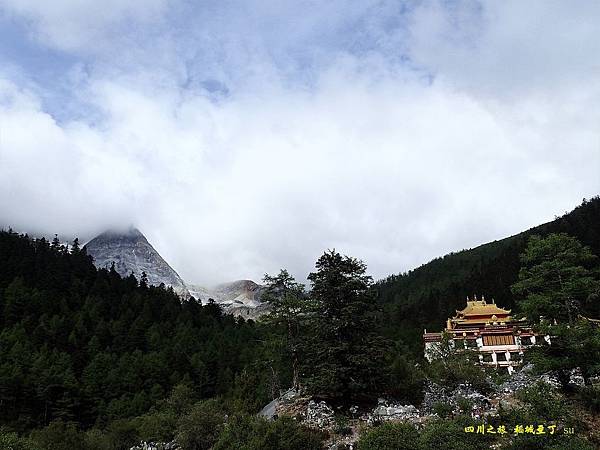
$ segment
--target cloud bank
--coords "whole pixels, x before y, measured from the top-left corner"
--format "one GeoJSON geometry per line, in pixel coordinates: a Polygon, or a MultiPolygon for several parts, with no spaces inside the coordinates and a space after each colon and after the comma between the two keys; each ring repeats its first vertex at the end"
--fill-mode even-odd
{"type": "Polygon", "coordinates": [[[322,251],[332,247],[365,260],[375,278],[407,270],[445,253],[509,235],[550,219],[600,191],[600,8],[590,3],[516,2],[491,3],[467,2],[207,2],[201,6],[177,1],[117,2],[99,8],[96,2],[20,2],[0,0],[0,23],[4,24],[0,71],[0,225],[34,233],[86,239],[108,226],[136,224],[185,280],[207,284],[242,278],[255,278],[287,267],[302,281],[322,251]]]}

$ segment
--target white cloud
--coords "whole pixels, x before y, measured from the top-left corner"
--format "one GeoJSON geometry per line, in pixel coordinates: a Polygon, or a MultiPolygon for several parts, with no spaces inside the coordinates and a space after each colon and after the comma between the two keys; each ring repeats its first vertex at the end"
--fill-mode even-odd
{"type": "Polygon", "coordinates": [[[503,2],[457,2],[453,8],[440,1],[425,2],[411,15],[409,53],[416,63],[422,65],[461,88],[480,92],[495,98],[510,98],[538,91],[555,94],[557,90],[582,90],[582,84],[597,79],[600,74],[600,45],[598,20],[600,16],[600,3],[580,1],[566,3],[558,1],[539,1],[523,2],[511,0],[503,2]]]}
{"type": "MultiPolygon", "coordinates": [[[[384,9],[370,9],[366,18],[351,9],[334,29],[358,27],[370,44],[357,53],[341,45],[349,36],[314,49],[324,55],[306,72],[296,73],[266,50],[279,37],[278,48],[311,52],[307,42],[317,45],[326,25],[309,13],[291,36],[262,24],[285,14],[275,8],[256,16],[259,25],[242,21],[221,34],[213,28],[205,35],[219,43],[230,32],[229,44],[240,53],[227,60],[199,55],[191,72],[201,81],[221,71],[231,91],[217,100],[197,84],[182,87],[179,68],[149,67],[144,60],[129,70],[94,67],[77,80],[78,95],[95,114],[93,119],[58,120],[46,110],[37,89],[29,89],[23,80],[3,81],[0,90],[0,218],[17,229],[88,237],[108,224],[135,222],[186,280],[208,283],[246,277],[257,278],[286,266],[302,280],[323,249],[334,247],[365,260],[376,277],[406,270],[446,252],[497,239],[550,219],[600,191],[599,81],[580,72],[598,63],[598,54],[586,40],[588,58],[574,58],[569,69],[536,60],[534,48],[539,45],[541,55],[548,55],[552,46],[565,56],[576,41],[552,30],[566,28],[578,11],[550,15],[561,24],[535,29],[540,38],[533,42],[522,23],[527,12],[510,5],[501,11],[470,7],[453,12],[432,4],[408,12],[410,20],[383,19],[394,10],[389,2],[384,9]],[[253,45],[235,42],[233,29],[239,25],[253,45]],[[401,64],[392,50],[396,47],[411,56],[413,62],[401,64]],[[540,65],[550,72],[543,83],[534,70],[540,65]],[[518,67],[515,77],[494,67],[518,67]],[[432,82],[422,75],[436,73],[432,82]],[[240,80],[250,71],[257,76],[240,80]],[[251,68],[239,64],[252,60],[251,68]],[[535,74],[528,82],[526,70],[535,74]]],[[[164,44],[179,49],[168,57],[181,64],[191,55],[180,50],[192,35],[164,44]]],[[[600,34],[586,19],[580,38],[600,34]]]]}

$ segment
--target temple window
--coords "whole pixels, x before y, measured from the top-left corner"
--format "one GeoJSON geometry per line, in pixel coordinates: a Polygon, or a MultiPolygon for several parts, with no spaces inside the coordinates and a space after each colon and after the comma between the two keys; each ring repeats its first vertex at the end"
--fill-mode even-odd
{"type": "Polygon", "coordinates": [[[487,336],[483,336],[483,342],[485,346],[514,345],[514,337],[511,335],[489,335],[487,336]]]}

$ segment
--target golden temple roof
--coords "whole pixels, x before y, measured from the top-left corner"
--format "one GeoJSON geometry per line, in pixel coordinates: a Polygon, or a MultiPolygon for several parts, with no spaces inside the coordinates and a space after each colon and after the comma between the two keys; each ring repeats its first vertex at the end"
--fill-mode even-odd
{"type": "Polygon", "coordinates": [[[466,318],[469,316],[494,315],[507,315],[511,313],[511,310],[506,310],[499,307],[494,303],[487,303],[484,298],[477,300],[475,296],[475,300],[470,300],[467,297],[467,306],[462,310],[456,311],[457,315],[466,318]]]}
{"type": "Polygon", "coordinates": [[[480,301],[475,297],[474,301],[467,298],[467,305],[464,309],[459,311],[457,310],[454,318],[448,320],[447,328],[452,329],[454,324],[486,324],[498,322],[503,323],[511,321],[510,315],[511,311],[498,307],[492,300],[492,303],[487,303],[483,297],[480,301]]]}

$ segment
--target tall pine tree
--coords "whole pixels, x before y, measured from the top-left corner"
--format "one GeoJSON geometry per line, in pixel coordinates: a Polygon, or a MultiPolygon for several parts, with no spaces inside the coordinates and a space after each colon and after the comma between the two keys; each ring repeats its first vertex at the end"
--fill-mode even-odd
{"type": "Polygon", "coordinates": [[[287,270],[282,269],[279,274],[275,276],[265,275],[263,279],[266,289],[262,299],[270,304],[272,309],[268,319],[271,323],[285,327],[285,339],[286,347],[290,354],[292,366],[292,388],[299,389],[300,345],[302,338],[303,323],[307,318],[309,300],[305,294],[303,285],[296,282],[293,276],[291,276],[287,270]]]}
{"type": "Polygon", "coordinates": [[[324,253],[316,263],[316,272],[310,274],[308,278],[312,284],[310,296],[313,306],[310,316],[310,333],[304,342],[303,379],[308,390],[316,396],[342,400],[347,400],[374,396],[383,389],[385,378],[384,368],[385,340],[378,335],[377,324],[379,310],[371,287],[373,282],[371,277],[366,274],[366,265],[361,261],[351,257],[344,256],[333,250],[324,253]]]}

